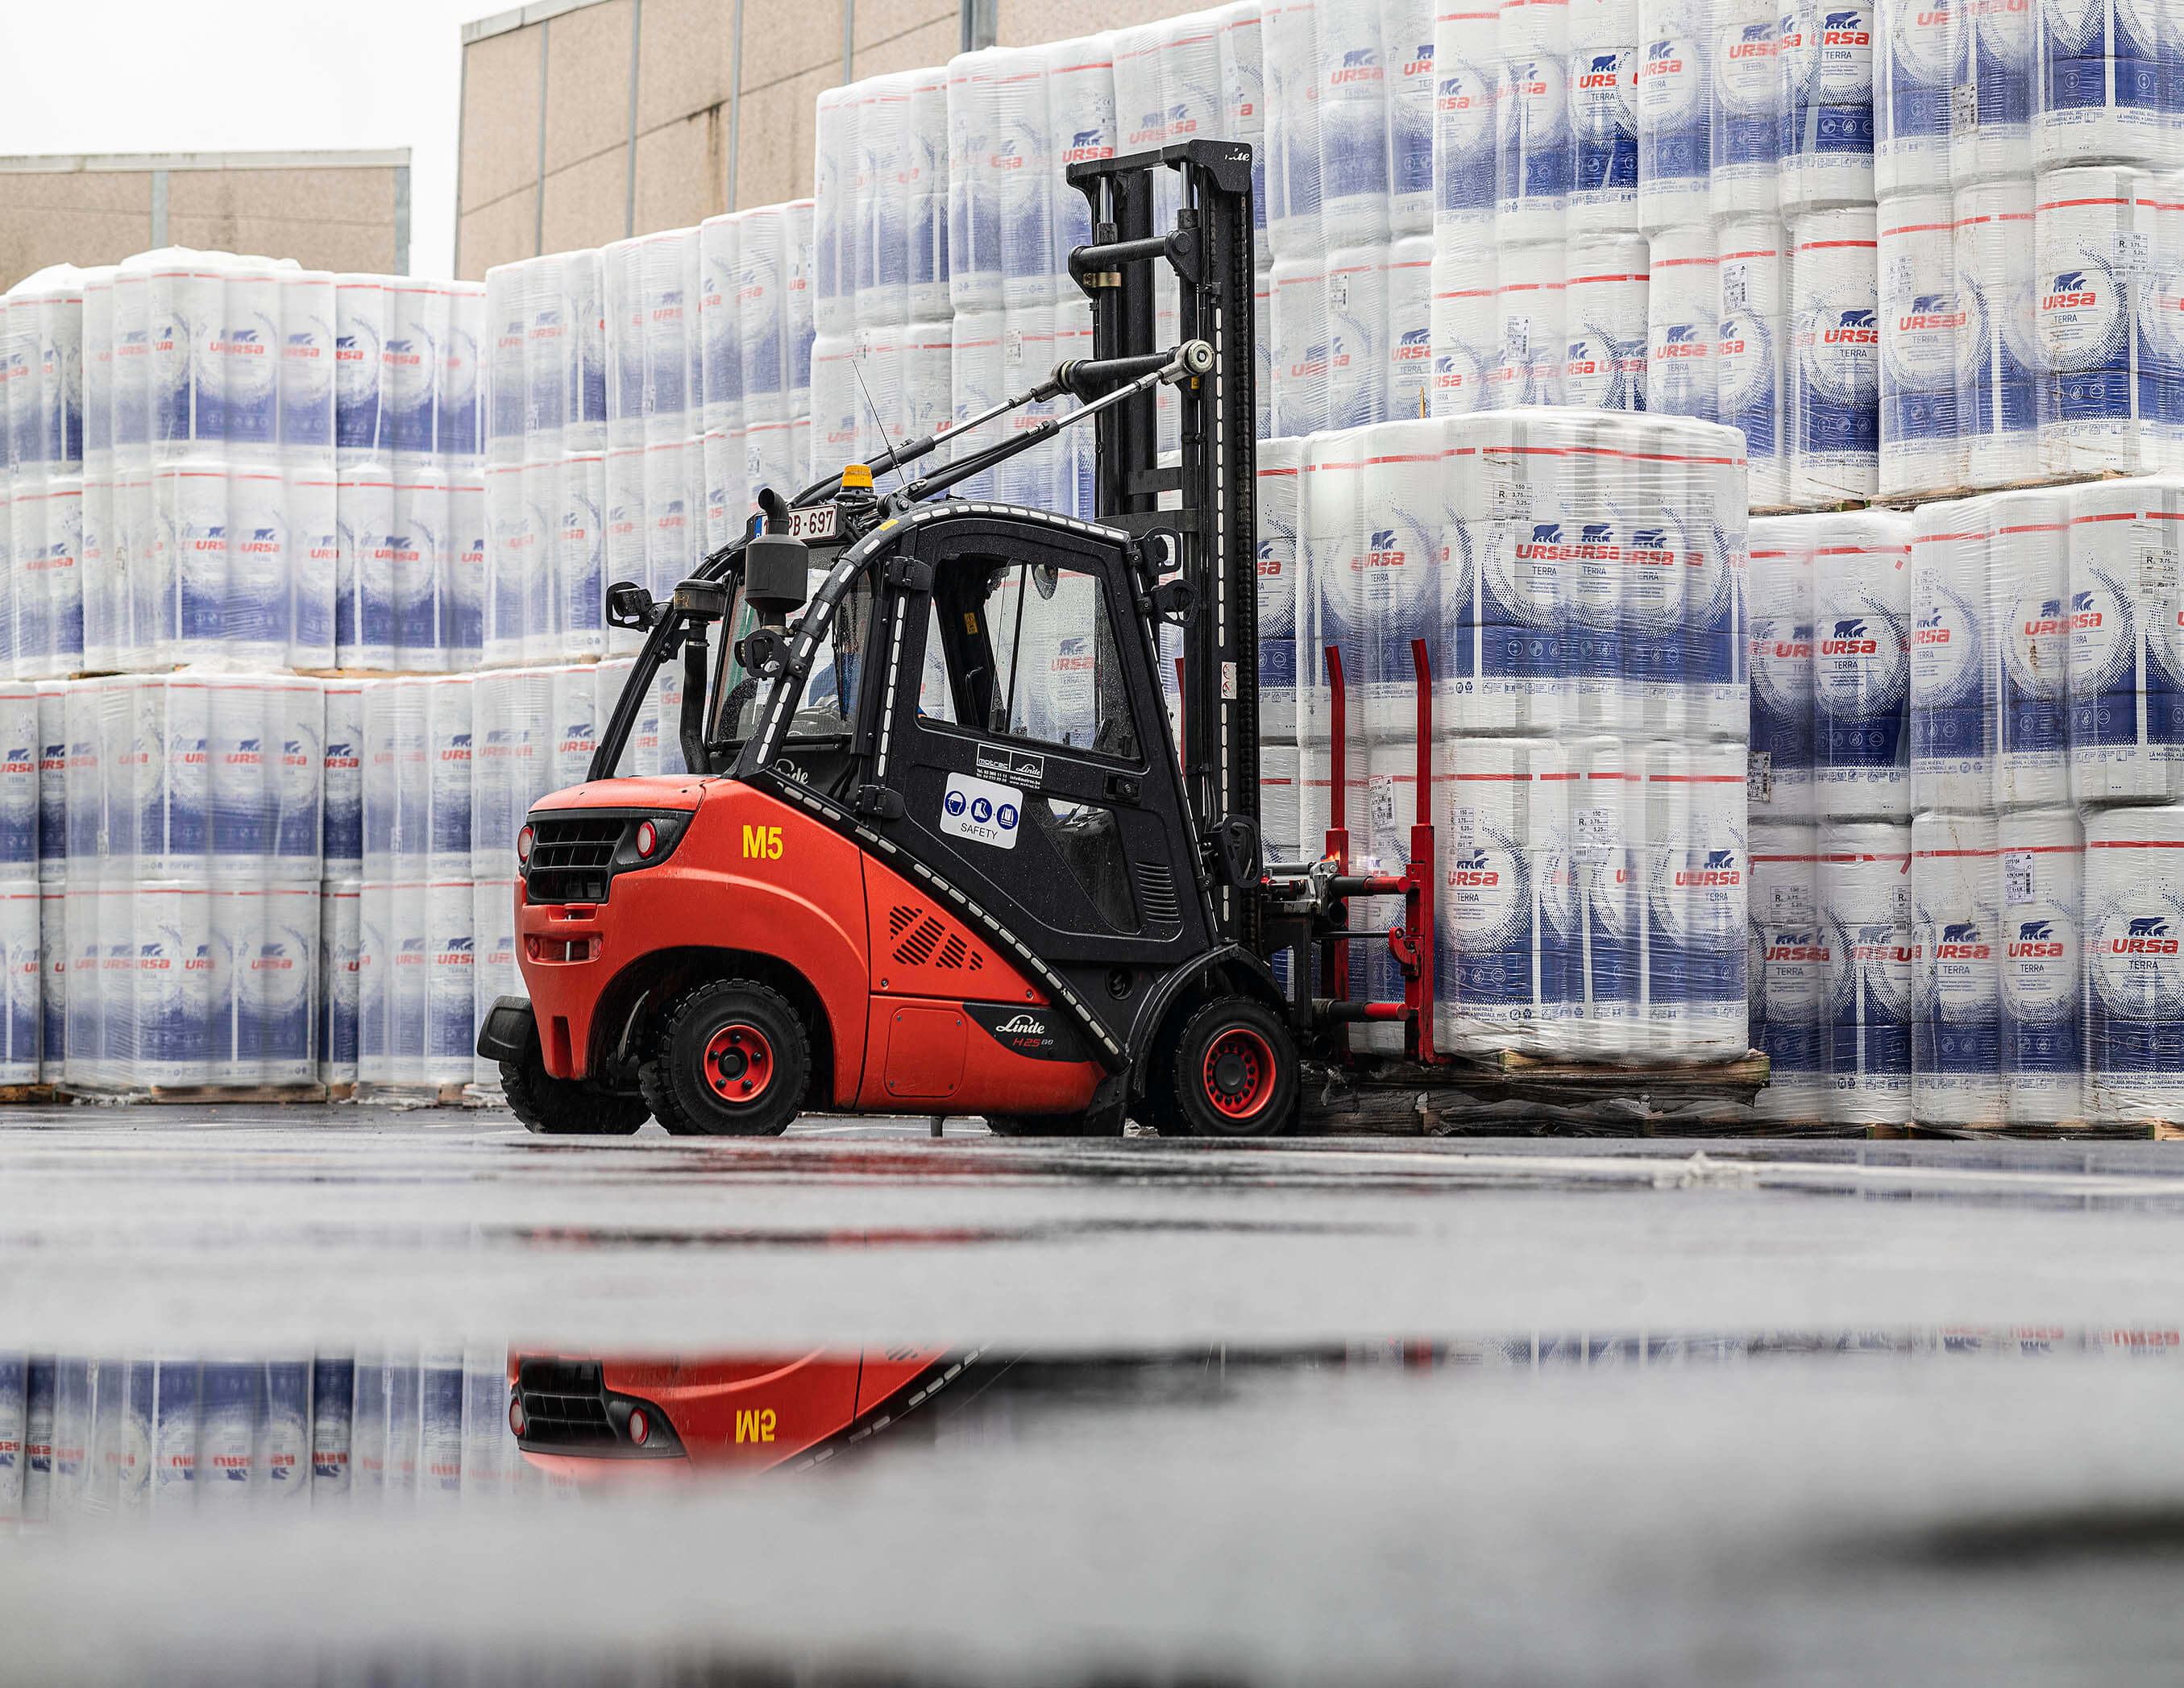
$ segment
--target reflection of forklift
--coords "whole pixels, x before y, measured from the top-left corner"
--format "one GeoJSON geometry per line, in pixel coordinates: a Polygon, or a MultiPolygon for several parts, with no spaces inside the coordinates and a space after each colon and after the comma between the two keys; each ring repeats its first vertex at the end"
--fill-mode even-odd
{"type": "MultiPolygon", "coordinates": [[[[1069,265],[1094,306],[1094,355],[964,426],[1068,394],[1082,405],[883,495],[856,465],[786,504],[769,491],[749,532],[657,606],[636,586],[612,589],[610,619],[648,635],[583,784],[543,799],[519,838],[521,964],[532,1000],[500,999],[480,1035],[520,1118],[538,1132],[630,1132],[651,1113],[673,1133],[775,1134],[805,1107],[901,1114],[982,1113],[1003,1134],[1118,1133],[1125,1117],[1210,1135],[1280,1132],[1296,1117],[1300,1048],[1340,1050],[1345,1020],[1401,1020],[1410,1053],[1431,1056],[1431,833],[1418,832],[1403,877],[1349,876],[1339,806],[1326,861],[1265,866],[1259,842],[1250,148],[1201,141],[1069,170],[1090,203],[1095,239],[1069,265]],[[923,501],[1087,417],[1096,424],[1096,522],[978,501],[923,501]],[[1341,989],[1346,897],[1402,895],[1405,924],[1386,936],[1407,979],[1403,1004],[1313,1000],[1307,956],[1341,989]],[[679,738],[691,776],[612,777],[660,663],[684,663],[679,738]],[[1172,744],[1156,649],[1163,628],[1180,633],[1181,739],[1172,744]],[[1180,467],[1157,465],[1155,388],[1169,385],[1179,414],[1180,467]],[[1180,345],[1153,349],[1156,285],[1178,283],[1180,345]],[[1153,232],[1156,172],[1178,177],[1176,226],[1153,232]],[[1290,952],[1286,990],[1272,963],[1290,952]]],[[[928,437],[886,454],[881,475],[933,451],[928,437]]],[[[1429,741],[1422,645],[1420,756],[1429,741]]]]}

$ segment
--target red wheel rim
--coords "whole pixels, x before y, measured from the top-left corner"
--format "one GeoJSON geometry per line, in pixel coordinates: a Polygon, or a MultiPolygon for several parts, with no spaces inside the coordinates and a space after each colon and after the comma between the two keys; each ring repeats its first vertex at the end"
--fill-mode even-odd
{"type": "Polygon", "coordinates": [[[1268,1039],[1247,1027],[1234,1027],[1219,1033],[1208,1047],[1202,1067],[1202,1086],[1206,1100],[1224,1118],[1239,1121],[1250,1119],[1268,1106],[1275,1089],[1277,1062],[1268,1039]]]}
{"type": "Polygon", "coordinates": [[[754,1103],[764,1095],[774,1077],[775,1061],[771,1045],[762,1032],[745,1022],[733,1022],[716,1030],[707,1045],[701,1063],[706,1082],[722,1100],[738,1106],[754,1103]]]}

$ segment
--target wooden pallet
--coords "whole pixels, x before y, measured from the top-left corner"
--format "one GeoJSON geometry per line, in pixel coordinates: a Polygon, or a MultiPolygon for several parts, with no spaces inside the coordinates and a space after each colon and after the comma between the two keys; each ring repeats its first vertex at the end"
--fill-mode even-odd
{"type": "Polygon", "coordinates": [[[1748,513],[1751,517],[1852,513],[1873,508],[1906,512],[1927,504],[2009,492],[2048,490],[2105,481],[2142,479],[2158,471],[2151,470],[2132,473],[2114,470],[2065,471],[1985,486],[1963,486],[1938,491],[1880,494],[1866,499],[1848,499],[1808,505],[1779,505],[1752,508],[1748,513]]]}
{"type": "Polygon", "coordinates": [[[1629,1135],[1710,1135],[1771,1129],[1771,1123],[1756,1126],[1749,1106],[1767,1079],[1767,1057],[1756,1052],[1734,1061],[1690,1067],[1579,1063],[1498,1051],[1429,1065],[1396,1061],[1353,1069],[1308,1061],[1301,1089],[1300,1129],[1307,1134],[1440,1135],[1470,1132],[1629,1135]]]}
{"type": "Polygon", "coordinates": [[[389,1084],[361,1080],[351,1088],[351,1099],[357,1106],[411,1109],[448,1107],[477,1108],[487,1105],[474,1095],[475,1087],[468,1082],[441,1084],[389,1084]]]}
{"type": "Polygon", "coordinates": [[[316,1104],[326,1101],[326,1087],[315,1082],[300,1084],[240,1086],[153,1086],[143,1089],[118,1089],[64,1084],[56,1088],[56,1100],[77,1100],[103,1106],[224,1106],[316,1104]]]}
{"type": "Polygon", "coordinates": [[[59,1099],[57,1087],[50,1084],[35,1084],[0,1086],[0,1106],[21,1106],[50,1104],[59,1099]]]}

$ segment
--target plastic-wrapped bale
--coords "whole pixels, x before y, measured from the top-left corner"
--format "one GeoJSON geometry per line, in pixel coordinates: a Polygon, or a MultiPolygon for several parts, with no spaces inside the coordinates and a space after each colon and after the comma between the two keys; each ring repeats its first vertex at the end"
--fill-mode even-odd
{"type": "Polygon", "coordinates": [[[2090,1121],[2100,1125],[2173,1127],[2184,1121],[2184,806],[2121,807],[2090,812],[2085,817],[2084,935],[2086,965],[2087,1110],[2090,1121]]]}
{"type": "Polygon", "coordinates": [[[1262,440],[1258,446],[1255,504],[1260,688],[1259,723],[1262,743],[1294,743],[1296,733],[1298,513],[1299,463],[1303,442],[1290,437],[1262,440]]]}
{"type": "Polygon", "coordinates": [[[1442,765],[1451,774],[1442,828],[1435,1039],[1439,1049],[1464,1054],[1507,1049],[1536,1054],[1550,1053],[1549,1012],[1567,1000],[1562,980],[1572,921],[1564,756],[1551,740],[1458,738],[1442,744],[1442,765]]]}
{"type": "Polygon", "coordinates": [[[2006,1114],[1999,1053],[2003,911],[1998,905],[1997,826],[1991,816],[1921,813],[1912,823],[1913,983],[1913,1110],[1921,1123],[1965,1126],[1999,1124],[2006,1114]]]}
{"type": "Polygon", "coordinates": [[[1815,777],[1818,813],[1825,820],[1903,819],[1909,814],[1908,655],[1912,604],[1909,521],[1884,511],[1802,517],[1812,543],[1814,643],[1815,777]]]}
{"type": "Polygon", "coordinates": [[[1567,773],[1571,905],[1558,1008],[1551,1022],[1559,1050],[1581,1061],[1624,1061],[1638,1054],[1646,1040],[1641,968],[1643,903],[1641,770],[1633,768],[1629,747],[1618,738],[1582,737],[1570,741],[1567,773]]]}
{"type": "Polygon", "coordinates": [[[1957,260],[1952,201],[1946,192],[1900,196],[1889,201],[1880,215],[1878,237],[1880,319],[1879,484],[1882,495],[1948,491],[1965,484],[1968,468],[1957,407],[1958,349],[1969,321],[1956,293],[1957,260]]]}
{"type": "Polygon", "coordinates": [[[1777,48],[1780,91],[1780,201],[1784,213],[1792,214],[1824,205],[1871,203],[1875,196],[1875,10],[1866,4],[1830,5],[1800,0],[1785,9],[1777,48]]]}
{"type": "Polygon", "coordinates": [[[2097,482],[2070,491],[2069,564],[2070,644],[2068,667],[2071,794],[2081,809],[2120,803],[2165,803],[2184,799],[2184,652],[2178,649],[2176,616],[2180,529],[2184,527],[2184,484],[2164,479],[2097,482]]]}
{"type": "Polygon", "coordinates": [[[1795,376],[1791,386],[1789,503],[1797,506],[1872,497],[1878,484],[1879,344],[1876,212],[1869,205],[1812,211],[1792,219],[1790,304],[1795,376]]]}
{"type": "Polygon", "coordinates": [[[1959,187],[1953,198],[1956,311],[1959,314],[1956,355],[1956,413],[1969,485],[1986,487],[2036,477],[2042,467],[2037,396],[2042,388],[2033,240],[2036,196],[2032,178],[2026,175],[1959,187]]]}
{"type": "Polygon", "coordinates": [[[2086,838],[2076,812],[2066,807],[2003,814],[1997,834],[2002,954],[1999,993],[1998,1059],[2008,1120],[2014,1126],[2054,1126],[2081,1122],[2085,1116],[2084,875],[2086,838]]]}
{"type": "Polygon", "coordinates": [[[1640,0],[1637,93],[1639,220],[1646,232],[1707,223],[1711,209],[1713,8],[1702,0],[1640,0]]]}
{"type": "Polygon", "coordinates": [[[1819,829],[1819,916],[1828,955],[1827,996],[1822,1031],[1827,1074],[1826,1118],[1840,1125],[1903,1125],[1911,1120],[1912,914],[1910,882],[1911,836],[1907,822],[1824,822],[1819,829]]]}
{"type": "Polygon", "coordinates": [[[1814,622],[1811,526],[1803,518],[1754,518],[1749,530],[1751,688],[1747,799],[1752,823],[1802,823],[1814,820],[1814,622]]]}
{"type": "Polygon", "coordinates": [[[1743,793],[1744,752],[1735,744],[1655,744],[1646,745],[1642,756],[1645,872],[1644,1033],[1633,1057],[1644,1061],[1684,1063],[1736,1059],[1747,1052],[1748,861],[1743,793]]]}
{"type": "Polygon", "coordinates": [[[1823,1006],[1829,981],[1830,940],[1818,917],[1818,833],[1810,824],[1756,823],[1752,827],[1749,911],[1752,951],[1750,965],[1751,1041],[1769,1061],[1769,1079],[1755,1104],[1761,1117],[1781,1122],[1814,1121],[1823,1117],[1826,1087],[1822,1056],[1823,1006]]]}
{"type": "Polygon", "coordinates": [[[2159,340],[2150,340],[2152,274],[2147,259],[2159,233],[2158,195],[2147,171],[2116,166],[2084,166],[2043,172],[2036,181],[2033,238],[2041,375],[2036,403],[2042,469],[2055,474],[2106,471],[2142,473],[2160,466],[2164,370],[2159,340]]]}
{"type": "Polygon", "coordinates": [[[1977,814],[1991,810],[1995,798],[1997,707],[1997,632],[1990,567],[1992,514],[1987,500],[1975,499],[1926,504],[1914,513],[1911,553],[1912,628],[1910,635],[1909,704],[1911,799],[1914,811],[1977,814]]]}
{"type": "Polygon", "coordinates": [[[2068,668],[2072,640],[2070,599],[2070,497],[2058,490],[2004,493],[1986,499],[1992,614],[1996,625],[1997,752],[1995,802],[2003,811],[2067,805],[2070,799],[2068,668]]]}

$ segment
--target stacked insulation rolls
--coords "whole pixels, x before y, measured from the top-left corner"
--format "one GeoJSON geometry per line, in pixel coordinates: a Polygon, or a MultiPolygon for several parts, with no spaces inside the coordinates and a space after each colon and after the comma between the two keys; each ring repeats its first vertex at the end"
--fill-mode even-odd
{"type": "Polygon", "coordinates": [[[2184,629],[2176,577],[2184,483],[2151,478],[2014,491],[1923,505],[1911,518],[1879,513],[1756,521],[1752,534],[1753,916],[1755,1039],[1774,1061],[1764,1111],[1846,1124],[2142,1128],[2184,1116],[2183,911],[2174,857],[2184,844],[2184,629]]]}
{"type": "MultiPolygon", "coordinates": [[[[1741,1056],[1747,1046],[1745,468],[1734,432],[1692,421],[1557,411],[1409,421],[1312,436],[1262,463],[1262,535],[1284,526],[1263,507],[1295,492],[1298,841],[1305,858],[1320,855],[1334,809],[1332,645],[1345,677],[1343,809],[1353,865],[1401,873],[1422,811],[1437,828],[1437,1043],[1465,1053],[1507,1049],[1610,1062],[1687,1063],[1741,1056]],[[1424,805],[1418,788],[1419,682],[1412,642],[1425,641],[1434,724],[1424,805]]],[[[1352,942],[1351,994],[1399,1000],[1402,983],[1383,947],[1352,942]]],[[[1385,928],[1401,915],[1395,902],[1352,911],[1352,926],[1385,928]]],[[[1262,749],[1270,791],[1287,772],[1288,745],[1262,749]]],[[[1394,1046],[1379,1027],[1370,1046],[1394,1046]]]]}
{"type": "Polygon", "coordinates": [[[812,204],[800,201],[721,215],[702,225],[499,266],[487,275],[487,315],[493,326],[486,486],[491,532],[484,587],[483,664],[496,666],[595,658],[627,638],[605,627],[603,592],[614,581],[635,581],[662,599],[709,553],[741,532],[757,491],[768,486],[790,497],[810,478],[812,204]]]}
{"type": "Polygon", "coordinates": [[[2176,378],[2184,359],[2176,304],[2184,265],[2184,193],[2174,172],[2184,160],[2184,36],[2169,7],[2130,4],[2079,6],[2048,0],[2018,6],[1924,6],[1890,0],[1880,7],[1877,178],[1881,194],[1882,493],[1922,495],[2096,471],[2143,472],[2180,466],[2176,378]]]}

